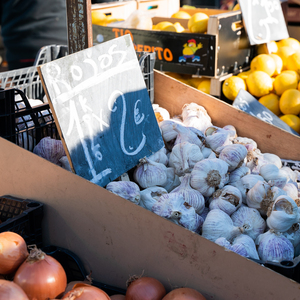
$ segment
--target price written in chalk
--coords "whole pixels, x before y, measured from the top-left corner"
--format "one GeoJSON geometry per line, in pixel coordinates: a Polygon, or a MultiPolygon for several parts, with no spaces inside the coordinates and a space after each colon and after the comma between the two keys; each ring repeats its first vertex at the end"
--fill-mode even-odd
{"type": "Polygon", "coordinates": [[[140,158],[150,155],[162,148],[164,144],[152,107],[141,70],[129,35],[127,35],[78,52],[60,59],[41,66],[39,71],[48,93],[49,103],[55,118],[72,167],[75,173],[99,185],[104,186],[138,164],[140,158]]]}
{"type": "Polygon", "coordinates": [[[259,101],[248,92],[244,90],[240,90],[232,105],[237,108],[263,121],[269,123],[285,130],[291,133],[299,136],[300,135],[284,122],[268,109],[265,106],[258,102],[259,101]]]}

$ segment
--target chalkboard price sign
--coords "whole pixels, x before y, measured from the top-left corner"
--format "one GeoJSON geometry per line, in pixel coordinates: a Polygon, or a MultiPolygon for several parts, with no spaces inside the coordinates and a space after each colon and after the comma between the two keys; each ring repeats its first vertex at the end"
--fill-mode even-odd
{"type": "Polygon", "coordinates": [[[289,36],[287,28],[280,1],[278,0],[239,0],[239,4],[241,9],[244,23],[249,39],[251,45],[267,43],[274,40],[275,41],[290,37],[289,36]]]}
{"type": "Polygon", "coordinates": [[[248,92],[244,90],[240,90],[232,105],[237,108],[253,116],[266,122],[281,128],[291,133],[299,136],[300,135],[284,122],[268,109],[265,106],[258,102],[259,101],[248,92]]]}
{"type": "Polygon", "coordinates": [[[42,81],[58,128],[73,171],[88,180],[103,187],[107,184],[138,164],[140,158],[150,155],[162,148],[164,144],[156,119],[130,35],[126,35],[101,44],[91,47],[40,66],[38,70],[42,81]]]}

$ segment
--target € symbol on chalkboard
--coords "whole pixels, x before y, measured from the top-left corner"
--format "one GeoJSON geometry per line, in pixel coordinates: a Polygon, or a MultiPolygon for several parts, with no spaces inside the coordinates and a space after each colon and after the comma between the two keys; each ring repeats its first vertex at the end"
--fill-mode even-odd
{"type": "Polygon", "coordinates": [[[263,105],[254,97],[248,92],[244,90],[241,89],[239,92],[232,105],[237,108],[261,120],[271,124],[287,131],[288,132],[296,135],[298,136],[300,135],[284,122],[268,109],[263,105]]]}
{"type": "Polygon", "coordinates": [[[280,0],[239,0],[239,4],[241,9],[244,23],[249,39],[251,45],[267,43],[271,41],[275,41],[287,38],[289,37],[285,19],[283,13],[281,5],[280,0]]]}
{"type": "Polygon", "coordinates": [[[90,181],[103,187],[137,165],[140,159],[151,155],[162,148],[164,144],[152,106],[144,79],[130,35],[122,36],[39,66],[38,71],[51,108],[52,112],[72,169],[76,174],[90,181]]]}

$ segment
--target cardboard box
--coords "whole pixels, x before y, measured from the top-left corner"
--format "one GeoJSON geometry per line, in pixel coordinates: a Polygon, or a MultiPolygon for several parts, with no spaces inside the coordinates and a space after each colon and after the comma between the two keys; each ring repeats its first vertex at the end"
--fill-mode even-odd
{"type": "MultiPolygon", "coordinates": [[[[130,275],[153,276],[162,282],[167,290],[182,286],[192,287],[203,293],[207,299],[222,300],[240,299],[245,300],[259,299],[286,300],[299,299],[300,284],[235,253],[228,251],[196,234],[122,198],[72,173],[67,171],[4,139],[0,138],[1,157],[0,162],[1,173],[0,194],[7,194],[35,200],[44,203],[45,216],[43,222],[43,233],[46,244],[54,245],[71,250],[82,259],[88,271],[92,269],[92,277],[97,281],[121,288],[125,288],[125,284],[130,275]]],[[[300,138],[255,118],[215,98],[190,87],[155,70],[155,102],[168,109],[172,115],[180,113],[183,103],[194,102],[203,105],[211,116],[215,125],[222,126],[229,124],[236,126],[240,136],[250,137],[256,140],[260,149],[264,152],[272,152],[284,158],[299,160],[300,138]]]]}
{"type": "MultiPolygon", "coordinates": [[[[116,23],[110,26],[105,26],[93,25],[93,40],[94,44],[107,41],[126,34],[130,34],[137,51],[156,52],[156,58],[155,69],[165,71],[211,77],[218,77],[239,71],[249,67],[251,59],[254,57],[254,47],[249,44],[248,37],[242,24],[242,16],[241,11],[232,11],[228,12],[212,9],[194,9],[186,11],[193,13],[202,12],[209,14],[208,29],[206,34],[182,33],[173,32],[135,29],[118,27],[121,24],[116,23]],[[189,47],[194,52],[190,55],[185,55],[189,47]],[[192,42],[194,47],[190,46],[192,42]]],[[[152,20],[154,25],[161,21],[180,22],[184,28],[188,28],[186,19],[166,18],[154,17],[152,20]]]]}

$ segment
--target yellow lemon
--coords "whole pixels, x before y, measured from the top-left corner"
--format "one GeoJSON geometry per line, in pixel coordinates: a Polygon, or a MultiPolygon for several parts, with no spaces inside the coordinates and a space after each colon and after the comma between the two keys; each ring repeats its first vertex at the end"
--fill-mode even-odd
{"type": "Polygon", "coordinates": [[[252,71],[251,70],[250,68],[248,71],[244,71],[240,73],[237,74],[236,76],[237,76],[245,80],[246,80],[246,79],[252,71]]]}
{"type": "Polygon", "coordinates": [[[92,19],[92,24],[96,25],[100,25],[104,26],[107,25],[108,21],[107,23],[107,17],[104,13],[99,10],[93,10],[91,11],[92,19]]]}
{"type": "Polygon", "coordinates": [[[193,79],[193,77],[188,80],[188,81],[191,86],[197,89],[198,89],[199,84],[204,80],[204,78],[196,77],[198,78],[194,77],[193,79]]]}
{"type": "Polygon", "coordinates": [[[300,133],[300,118],[298,116],[290,114],[285,114],[287,115],[280,116],[280,119],[288,125],[294,130],[298,133],[300,133]]]}
{"type": "Polygon", "coordinates": [[[279,96],[273,93],[270,93],[270,94],[263,96],[258,100],[259,102],[271,111],[276,115],[279,116],[281,113],[279,106],[279,96]]]}
{"type": "Polygon", "coordinates": [[[277,42],[278,47],[280,47],[287,46],[292,48],[296,51],[300,51],[300,43],[297,39],[290,37],[289,38],[283,39],[277,42]]]}
{"type": "Polygon", "coordinates": [[[179,22],[175,22],[174,25],[174,26],[176,30],[176,32],[180,32],[178,33],[183,32],[185,31],[185,29],[179,22]]]}
{"type": "Polygon", "coordinates": [[[266,73],[262,71],[254,71],[246,78],[246,82],[249,93],[256,97],[261,97],[268,94],[272,91],[273,87],[273,82],[270,76],[266,73]]]}
{"type": "Polygon", "coordinates": [[[287,58],[287,64],[286,66],[288,70],[293,70],[300,74],[300,52],[295,52],[297,53],[294,53],[287,58]]]}
{"type": "Polygon", "coordinates": [[[207,31],[207,27],[208,21],[209,18],[207,14],[200,12],[198,12],[191,16],[191,17],[188,22],[188,29],[193,33],[204,33],[207,31]]]}
{"type": "Polygon", "coordinates": [[[233,7],[233,11],[235,11],[240,10],[240,6],[241,5],[237,4],[233,7]]]}
{"type": "Polygon", "coordinates": [[[222,91],[225,97],[228,99],[234,101],[237,96],[240,90],[240,89],[247,90],[246,84],[244,80],[240,77],[236,76],[232,76],[224,80],[222,87],[222,91]]]}
{"type": "Polygon", "coordinates": [[[283,63],[281,57],[274,53],[272,53],[268,55],[273,58],[275,62],[275,71],[273,75],[275,76],[280,74],[282,70],[283,66],[283,63]]]}
{"type": "Polygon", "coordinates": [[[271,76],[274,74],[276,69],[276,65],[274,60],[270,55],[266,54],[259,54],[253,58],[250,64],[250,68],[252,72],[255,71],[262,71],[266,73],[270,76],[271,76]]]}
{"type": "Polygon", "coordinates": [[[294,49],[294,48],[287,46],[281,46],[283,47],[279,47],[278,50],[276,54],[281,57],[281,58],[283,62],[283,66],[282,70],[288,69],[287,68],[287,61],[288,57],[296,52],[294,49]]]}
{"type": "Polygon", "coordinates": [[[122,19],[113,17],[113,16],[110,15],[106,17],[106,19],[107,23],[111,23],[121,21],[125,21],[122,19]]]}
{"type": "Polygon", "coordinates": [[[169,31],[176,32],[176,28],[175,28],[174,24],[168,21],[163,21],[156,24],[155,29],[158,30],[165,31],[169,31]]]}
{"type": "Polygon", "coordinates": [[[263,54],[276,53],[278,51],[278,47],[276,42],[275,41],[271,41],[268,43],[266,43],[258,45],[256,49],[258,55],[259,54],[263,54]]]}
{"type": "Polygon", "coordinates": [[[198,90],[199,90],[205,93],[210,94],[210,88],[211,80],[209,79],[204,79],[198,86],[198,90]]]}
{"type": "Polygon", "coordinates": [[[297,83],[300,79],[300,77],[299,73],[295,72],[297,71],[291,70],[285,70],[280,73],[282,74],[283,73],[287,73],[292,75],[296,77],[297,83]]]}
{"type": "Polygon", "coordinates": [[[187,19],[191,18],[191,15],[188,13],[184,11],[178,11],[172,15],[171,18],[187,19]]]}
{"type": "Polygon", "coordinates": [[[297,88],[298,80],[296,75],[289,72],[283,72],[277,76],[276,77],[274,81],[274,90],[277,95],[279,95],[279,96],[283,94],[283,92],[289,89],[295,89],[297,88]]]}
{"type": "Polygon", "coordinates": [[[300,91],[296,89],[287,89],[281,96],[279,102],[280,109],[283,114],[288,114],[299,115],[300,111],[300,91]]]}

